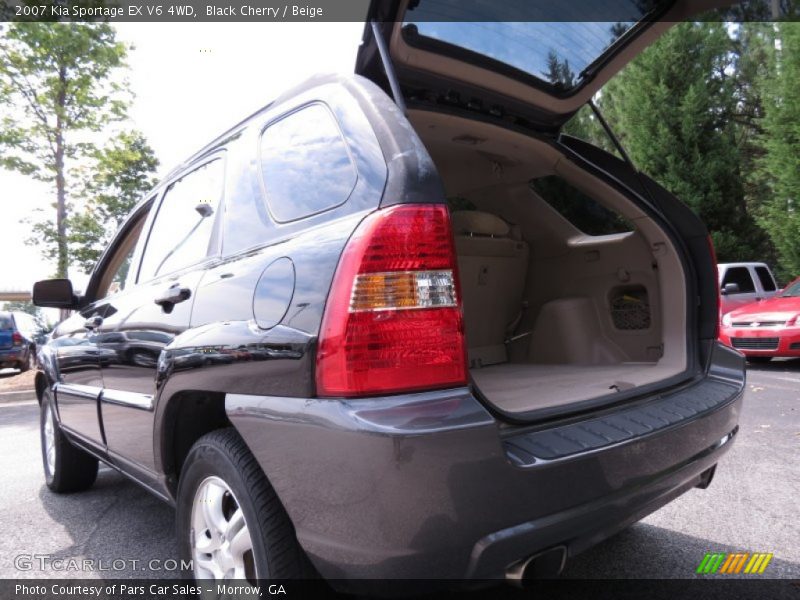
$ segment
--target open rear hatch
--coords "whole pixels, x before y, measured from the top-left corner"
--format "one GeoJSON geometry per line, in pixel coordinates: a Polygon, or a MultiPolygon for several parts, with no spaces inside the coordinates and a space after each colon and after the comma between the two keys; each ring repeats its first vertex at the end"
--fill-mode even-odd
{"type": "Polygon", "coordinates": [[[517,421],[559,415],[656,392],[685,381],[699,370],[698,339],[716,337],[713,302],[702,282],[713,265],[703,224],[681,203],[648,179],[648,192],[640,186],[646,179],[609,154],[601,174],[580,163],[581,144],[557,139],[559,128],[611,77],[669,27],[670,23],[725,3],[709,1],[646,2],[622,0],[600,10],[591,2],[552,3],[521,1],[487,3],[477,0],[374,1],[355,69],[395,96],[437,167],[449,200],[458,257],[471,378],[476,390],[496,410],[517,421]],[[630,190],[614,184],[613,178],[638,187],[630,190]],[[704,313],[695,312],[701,288],[704,313]]]}
{"type": "MultiPolygon", "coordinates": [[[[543,128],[557,128],[584,104],[617,72],[672,25],[699,13],[728,4],[723,0],[619,0],[612,2],[589,0],[554,2],[547,0],[511,0],[503,2],[486,2],[479,0],[394,0],[371,3],[367,20],[378,22],[406,101],[410,103],[431,99],[495,116],[519,118],[543,128]]],[[[356,64],[356,72],[376,82],[389,92],[390,88],[371,25],[368,21],[356,64]]]]}

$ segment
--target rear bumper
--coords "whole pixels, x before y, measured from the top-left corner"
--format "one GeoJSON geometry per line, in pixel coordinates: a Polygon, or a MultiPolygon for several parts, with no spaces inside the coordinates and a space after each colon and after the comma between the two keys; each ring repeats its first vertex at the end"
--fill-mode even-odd
{"type": "Polygon", "coordinates": [[[719,340],[726,345],[734,348],[746,356],[785,357],[800,357],[800,327],[763,328],[721,327],[719,340]],[[776,340],[775,344],[770,340],[776,340]]]}
{"type": "Polygon", "coordinates": [[[25,351],[23,347],[13,347],[11,348],[0,349],[0,368],[4,368],[13,367],[23,362],[25,358],[25,351]]]}
{"type": "MultiPolygon", "coordinates": [[[[643,418],[628,414],[646,430],[618,438],[602,435],[592,443],[573,438],[574,446],[550,447],[550,454],[520,441],[531,436],[541,442],[545,433],[575,437],[562,428],[575,426],[575,421],[524,431],[512,430],[497,422],[466,389],[355,401],[309,400],[253,396],[229,395],[225,401],[228,414],[267,474],[295,524],[298,538],[322,576],[331,579],[401,578],[451,580],[500,578],[513,562],[557,545],[565,547],[570,558],[706,480],[710,470],[727,450],[736,432],[744,382],[742,356],[717,345],[709,375],[682,390],[625,407],[640,410],[643,418]],[[672,419],[653,406],[680,393],[672,419]]],[[[591,418],[615,419],[620,410],[591,418]]]]}

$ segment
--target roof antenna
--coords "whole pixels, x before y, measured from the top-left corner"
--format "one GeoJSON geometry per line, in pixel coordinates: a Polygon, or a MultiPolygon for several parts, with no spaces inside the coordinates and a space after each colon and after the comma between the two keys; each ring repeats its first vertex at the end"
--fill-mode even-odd
{"type": "Polygon", "coordinates": [[[386,42],[378,22],[373,20],[371,22],[372,32],[376,42],[384,70],[388,80],[392,93],[395,102],[403,114],[407,116],[407,110],[398,79],[394,69],[386,42]]]}

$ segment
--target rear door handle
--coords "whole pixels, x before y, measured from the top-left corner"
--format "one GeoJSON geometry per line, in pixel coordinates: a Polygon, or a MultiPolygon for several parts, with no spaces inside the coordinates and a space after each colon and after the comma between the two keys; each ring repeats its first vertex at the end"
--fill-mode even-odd
{"type": "Polygon", "coordinates": [[[185,287],[181,287],[179,283],[176,282],[168,288],[161,294],[155,298],[154,302],[162,307],[165,312],[170,313],[175,305],[176,304],[184,301],[191,297],[191,290],[185,287]]]}
{"type": "Polygon", "coordinates": [[[94,315],[88,319],[84,323],[84,328],[88,330],[93,330],[101,326],[103,322],[103,318],[98,315],[94,315]]]}

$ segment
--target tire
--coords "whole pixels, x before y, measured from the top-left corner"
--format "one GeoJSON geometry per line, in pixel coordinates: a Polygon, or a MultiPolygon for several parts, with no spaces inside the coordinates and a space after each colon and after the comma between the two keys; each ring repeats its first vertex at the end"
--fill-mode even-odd
{"type": "Polygon", "coordinates": [[[65,493],[82,491],[92,486],[96,479],[98,471],[98,460],[84,451],[72,445],[61,430],[55,417],[55,408],[50,390],[45,390],[42,397],[40,421],[40,434],[44,474],[46,483],[49,489],[57,493],[65,493]],[[52,457],[47,458],[52,451],[52,457]]]}
{"type": "Polygon", "coordinates": [[[20,363],[19,368],[20,372],[26,372],[34,368],[35,368],[35,363],[36,353],[34,347],[30,347],[28,350],[28,354],[26,360],[22,363],[20,363]]]}
{"type": "Polygon", "coordinates": [[[206,434],[193,445],[182,467],[177,497],[177,530],[180,556],[185,561],[192,561],[192,576],[197,580],[229,578],[244,579],[254,582],[258,579],[295,579],[313,576],[313,569],[296,538],[294,528],[279,499],[256,461],[235,429],[227,428],[206,434]]]}

